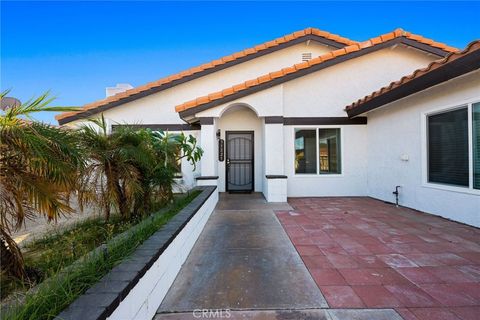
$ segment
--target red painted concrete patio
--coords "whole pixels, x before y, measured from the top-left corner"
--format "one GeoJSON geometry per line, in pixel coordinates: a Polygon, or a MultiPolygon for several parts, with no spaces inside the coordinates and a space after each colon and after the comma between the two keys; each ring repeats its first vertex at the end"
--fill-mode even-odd
{"type": "Polygon", "coordinates": [[[452,319],[475,320],[480,319],[480,229],[467,226],[434,216],[405,208],[397,208],[393,205],[369,198],[297,198],[288,200],[295,211],[277,211],[276,214],[331,308],[393,308],[405,319],[452,319]]]}

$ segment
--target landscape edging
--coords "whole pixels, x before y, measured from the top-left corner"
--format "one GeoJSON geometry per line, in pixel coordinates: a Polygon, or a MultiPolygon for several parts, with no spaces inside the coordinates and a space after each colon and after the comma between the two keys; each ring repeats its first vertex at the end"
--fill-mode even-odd
{"type": "Polygon", "coordinates": [[[195,188],[203,191],[198,196],[156,232],[139,246],[130,257],[126,259],[104,276],[101,280],[79,297],[55,318],[59,320],[81,320],[85,319],[100,320],[110,317],[141,279],[159,259],[197,213],[212,196],[219,198],[215,186],[203,186],[195,188]]]}

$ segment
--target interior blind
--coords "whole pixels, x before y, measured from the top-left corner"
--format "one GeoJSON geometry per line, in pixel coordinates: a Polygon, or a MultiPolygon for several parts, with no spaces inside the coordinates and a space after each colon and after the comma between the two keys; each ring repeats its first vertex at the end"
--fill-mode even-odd
{"type": "Polygon", "coordinates": [[[473,122],[472,126],[473,132],[472,131],[473,137],[473,187],[476,189],[480,189],[480,102],[472,105],[472,116],[473,122]]]}
{"type": "Polygon", "coordinates": [[[439,114],[428,116],[428,178],[429,182],[463,186],[468,186],[469,182],[468,121],[468,108],[463,108],[439,114]]]}

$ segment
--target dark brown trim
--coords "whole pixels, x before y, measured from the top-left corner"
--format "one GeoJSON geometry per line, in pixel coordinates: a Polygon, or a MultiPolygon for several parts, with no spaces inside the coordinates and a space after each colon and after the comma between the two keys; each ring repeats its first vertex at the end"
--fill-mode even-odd
{"type": "Polygon", "coordinates": [[[266,177],[265,175],[266,179],[285,179],[289,178],[285,175],[266,175],[266,177]]]}
{"type": "Polygon", "coordinates": [[[290,117],[288,118],[284,118],[284,125],[367,125],[367,117],[358,117],[353,119],[346,117],[290,117]]]}
{"type": "Polygon", "coordinates": [[[309,34],[264,50],[248,55],[202,71],[196,73],[157,87],[149,89],[145,91],[125,98],[118,101],[112,102],[100,107],[82,112],[60,120],[58,121],[60,125],[97,114],[119,105],[156,93],[184,83],[210,74],[262,56],[288,47],[311,40],[326,45],[331,46],[337,49],[347,46],[346,44],[341,43],[315,35],[309,34]]]}
{"type": "Polygon", "coordinates": [[[284,122],[284,117],[282,116],[268,116],[264,118],[266,124],[283,124],[284,122]]]}
{"type": "Polygon", "coordinates": [[[401,43],[429,53],[434,54],[440,57],[445,57],[449,52],[443,50],[439,48],[433,47],[429,45],[410,39],[404,37],[400,38],[402,39],[401,43]]]}
{"type": "Polygon", "coordinates": [[[252,94],[275,86],[298,78],[306,75],[329,67],[348,60],[352,59],[389,47],[400,44],[404,44],[418,49],[444,57],[448,54],[448,52],[426,45],[414,40],[408,39],[404,37],[399,37],[358,51],[352,52],[313,66],[264,83],[235,93],[225,97],[194,108],[188,109],[179,113],[181,118],[184,119],[197,113],[217,106],[252,94]]]}
{"type": "MultiPolygon", "coordinates": [[[[307,41],[312,40],[338,49],[347,46],[347,45],[314,35],[307,35],[276,46],[226,63],[182,78],[160,86],[152,88],[134,95],[124,98],[118,101],[112,102],[100,107],[85,111],[57,121],[61,125],[97,114],[117,106],[170,88],[181,84],[227,68],[273,52],[307,41]]],[[[319,68],[315,68],[303,69],[302,72],[295,73],[252,88],[253,92],[249,89],[239,92],[239,97],[235,94],[225,98],[233,97],[238,98],[293,79],[349,59],[357,57],[367,53],[381,49],[388,46],[400,43],[414,47],[418,49],[444,57],[448,52],[430,46],[404,37],[399,37],[372,47],[368,48],[339,57],[340,58],[347,56],[350,58],[344,59],[331,59],[336,63],[321,63],[319,68]],[[243,94],[246,90],[247,94],[243,94]]],[[[193,108],[180,113],[182,118],[200,111],[188,112],[198,108],[193,108]]],[[[217,101],[206,104],[209,105],[217,101]]],[[[217,103],[213,106],[221,104],[217,103]]]]}
{"type": "MultiPolygon", "coordinates": [[[[319,36],[311,34],[309,34],[305,36],[297,39],[302,39],[302,41],[297,42],[300,43],[311,40],[319,43],[339,49],[348,46],[347,44],[342,43],[329,39],[319,36]]],[[[295,41],[294,39],[292,42],[295,41]]]]}
{"type": "Polygon", "coordinates": [[[195,178],[197,180],[217,180],[220,178],[217,176],[200,176],[195,178]]]}
{"type": "Polygon", "coordinates": [[[201,127],[203,125],[213,125],[214,123],[214,118],[212,117],[202,117],[200,118],[199,119],[201,127]]]}
{"type": "Polygon", "coordinates": [[[480,69],[480,50],[478,50],[445,64],[414,79],[409,81],[404,84],[392,89],[361,104],[354,108],[347,111],[349,117],[354,117],[364,113],[375,109],[408,96],[419,92],[441,83],[476,70],[480,69]]]}
{"type": "Polygon", "coordinates": [[[401,38],[396,38],[377,45],[366,48],[365,49],[349,53],[338,57],[312,66],[273,80],[249,88],[210,102],[197,107],[188,109],[179,113],[181,118],[184,119],[197,113],[220,105],[255,93],[275,86],[301,77],[337,64],[342,62],[362,56],[369,53],[373,52],[401,43],[401,38]]]}
{"type": "Polygon", "coordinates": [[[124,124],[120,125],[112,125],[112,131],[114,131],[121,127],[130,127],[136,129],[149,129],[153,130],[172,131],[182,131],[195,130],[199,130],[202,128],[198,125],[194,124],[124,124]]]}

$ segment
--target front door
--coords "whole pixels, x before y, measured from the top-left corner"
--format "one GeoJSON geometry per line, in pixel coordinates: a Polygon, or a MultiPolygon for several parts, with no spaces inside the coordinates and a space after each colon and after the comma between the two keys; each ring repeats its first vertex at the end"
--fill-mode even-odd
{"type": "Polygon", "coordinates": [[[254,189],[254,135],[253,131],[226,131],[226,190],[229,192],[252,192],[254,189]]]}

